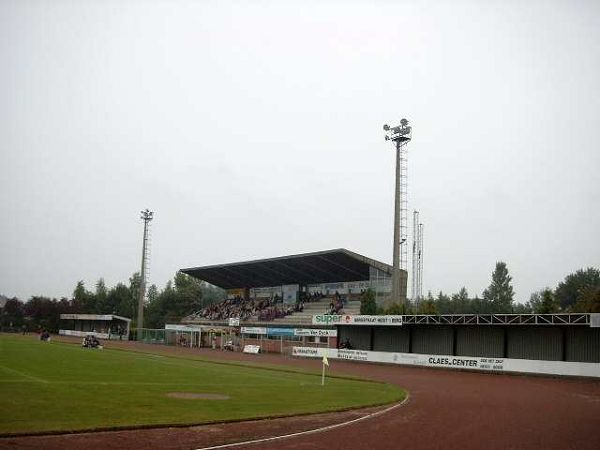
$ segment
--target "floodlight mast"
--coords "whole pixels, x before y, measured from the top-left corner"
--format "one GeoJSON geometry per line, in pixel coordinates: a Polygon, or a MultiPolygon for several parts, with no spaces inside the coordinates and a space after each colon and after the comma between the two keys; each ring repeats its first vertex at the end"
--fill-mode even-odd
{"type": "Polygon", "coordinates": [[[149,225],[153,218],[153,212],[147,209],[141,211],[141,218],[144,222],[143,246],[142,251],[142,255],[141,272],[138,303],[137,332],[137,339],[142,341],[142,333],[144,318],[144,303],[146,291],[146,271],[148,260],[148,237],[149,225]]]}
{"type": "Polygon", "coordinates": [[[396,150],[395,204],[394,223],[393,262],[392,287],[392,292],[391,301],[404,305],[406,298],[406,277],[401,277],[401,270],[407,271],[407,197],[407,161],[406,144],[411,141],[412,135],[412,127],[408,125],[408,120],[403,118],[400,122],[400,125],[391,127],[386,124],[382,127],[386,131],[385,140],[394,142],[396,150]]]}
{"type": "Polygon", "coordinates": [[[419,211],[415,210],[413,212],[413,236],[412,259],[411,282],[411,298],[414,305],[416,308],[418,301],[418,275],[419,259],[418,254],[419,250],[419,211]]]}

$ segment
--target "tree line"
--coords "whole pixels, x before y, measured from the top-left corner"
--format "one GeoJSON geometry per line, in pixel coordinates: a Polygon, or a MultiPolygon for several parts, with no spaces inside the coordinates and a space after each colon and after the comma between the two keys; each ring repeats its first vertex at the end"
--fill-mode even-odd
{"type": "MultiPolygon", "coordinates": [[[[133,319],[132,327],[136,327],[138,300],[141,278],[139,273],[134,273],[129,279],[127,283],[121,282],[110,288],[106,286],[104,279],[100,278],[96,283],[93,290],[89,290],[83,281],[77,282],[71,298],[56,299],[43,296],[33,296],[26,303],[16,298],[8,299],[3,308],[0,308],[0,329],[24,329],[30,331],[43,329],[56,333],[60,325],[60,314],[113,314],[133,319]]],[[[225,298],[225,291],[177,271],[173,279],[168,281],[162,290],[153,284],[148,288],[146,301],[144,307],[144,328],[163,328],[166,323],[176,323],[192,312],[203,308],[213,303],[221,301],[225,298]]]]}
{"type": "Polygon", "coordinates": [[[568,275],[554,289],[546,287],[531,294],[529,301],[525,303],[515,302],[511,276],[509,275],[506,263],[499,261],[496,265],[491,277],[491,284],[483,291],[482,296],[470,297],[466,288],[462,286],[457,293],[447,294],[441,291],[434,297],[431,292],[424,298],[417,302],[407,301],[405,305],[392,304],[385,308],[378,308],[375,302],[375,292],[368,292],[361,304],[361,313],[366,314],[468,314],[513,313],[518,314],[535,313],[539,314],[554,313],[583,313],[600,312],[600,270],[593,268],[582,269],[568,275]]]}
{"type": "MultiPolygon", "coordinates": [[[[361,314],[461,314],[518,313],[600,312],[600,271],[595,268],[582,269],[570,274],[553,289],[547,287],[533,293],[526,304],[515,302],[512,280],[505,262],[497,262],[489,285],[480,296],[470,297],[466,288],[462,287],[457,293],[447,294],[440,292],[434,297],[431,292],[417,303],[409,301],[404,305],[393,304],[385,308],[377,307],[374,292],[368,290],[361,304],[361,314]]],[[[138,296],[141,279],[139,273],[134,273],[126,283],[120,282],[109,289],[102,278],[97,281],[93,290],[89,290],[83,281],[77,282],[71,298],[52,299],[44,296],[33,296],[26,303],[16,298],[8,299],[0,311],[0,329],[17,329],[58,331],[60,313],[113,314],[133,319],[132,326],[136,327],[138,296]]],[[[166,323],[176,323],[189,314],[225,299],[225,291],[179,272],[160,291],[154,283],[148,289],[144,312],[144,328],[163,328],[166,323]]]]}

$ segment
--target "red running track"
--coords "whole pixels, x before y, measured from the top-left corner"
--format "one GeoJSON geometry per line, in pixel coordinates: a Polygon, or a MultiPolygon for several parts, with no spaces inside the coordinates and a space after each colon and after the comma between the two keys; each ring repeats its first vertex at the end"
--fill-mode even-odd
{"type": "MultiPolygon", "coordinates": [[[[359,363],[331,360],[332,373],[359,375],[396,384],[407,389],[411,395],[408,404],[381,416],[319,434],[315,434],[235,448],[312,449],[320,448],[335,449],[463,449],[600,449],[600,380],[590,380],[492,374],[359,363]]],[[[315,369],[320,366],[320,361],[311,360],[293,363],[315,369]]],[[[270,356],[269,362],[283,362],[284,358],[270,356]]]]}

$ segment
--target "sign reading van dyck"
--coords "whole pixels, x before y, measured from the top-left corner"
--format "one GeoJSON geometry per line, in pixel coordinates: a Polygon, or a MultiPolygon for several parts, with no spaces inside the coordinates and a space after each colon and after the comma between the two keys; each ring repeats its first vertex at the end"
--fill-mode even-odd
{"type": "Polygon", "coordinates": [[[387,315],[383,316],[371,315],[334,315],[322,314],[320,315],[314,315],[312,319],[312,325],[368,325],[391,326],[402,326],[402,315],[387,315]]]}

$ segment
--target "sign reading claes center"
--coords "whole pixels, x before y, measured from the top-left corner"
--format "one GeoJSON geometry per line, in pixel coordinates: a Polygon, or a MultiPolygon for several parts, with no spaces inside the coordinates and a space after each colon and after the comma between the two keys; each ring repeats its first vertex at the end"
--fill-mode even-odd
{"type": "Polygon", "coordinates": [[[376,325],[381,326],[402,326],[402,315],[383,315],[379,316],[375,315],[334,315],[322,314],[320,315],[314,315],[312,319],[312,325],[368,325],[372,326],[376,325]]]}

